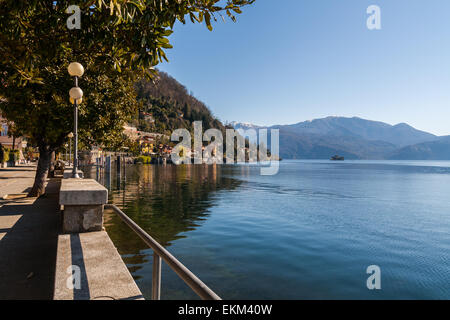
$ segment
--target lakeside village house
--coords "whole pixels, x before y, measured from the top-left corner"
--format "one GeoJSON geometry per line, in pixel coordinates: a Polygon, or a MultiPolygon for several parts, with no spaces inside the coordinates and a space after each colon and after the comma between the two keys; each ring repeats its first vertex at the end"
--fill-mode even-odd
{"type": "Polygon", "coordinates": [[[170,156],[172,149],[169,145],[165,144],[157,144],[157,141],[163,138],[169,139],[169,137],[162,135],[164,134],[146,132],[137,130],[137,128],[132,126],[124,125],[124,132],[130,139],[139,143],[140,149],[141,154],[147,154],[151,156],[170,156]]]}
{"type": "MultiPolygon", "coordinates": [[[[171,154],[173,148],[166,144],[157,143],[163,138],[168,141],[171,138],[162,134],[139,131],[136,127],[124,125],[124,133],[131,139],[139,143],[140,149],[141,154],[145,154],[154,157],[162,157],[169,158],[171,154]]],[[[193,157],[196,152],[192,149],[187,151],[187,156],[193,157]]],[[[202,146],[202,152],[206,149],[202,146]]],[[[213,154],[217,153],[214,149],[213,154]]],[[[246,148],[246,149],[248,153],[248,148],[246,148]]]]}
{"type": "MultiPolygon", "coordinates": [[[[140,131],[135,127],[127,125],[123,125],[123,133],[128,136],[132,140],[138,142],[140,147],[140,153],[154,157],[169,157],[172,150],[172,148],[165,144],[157,144],[158,141],[162,140],[162,138],[169,139],[169,137],[162,135],[164,134],[146,132],[140,131]]],[[[80,151],[79,154],[80,155],[79,160],[80,165],[90,165],[96,163],[96,159],[100,158],[108,153],[103,151],[101,147],[96,146],[89,151],[80,151]]],[[[125,148],[123,151],[126,152],[125,148]]]]}
{"type": "MultiPolygon", "coordinates": [[[[140,154],[149,156],[153,158],[164,158],[169,159],[173,148],[169,145],[164,143],[159,143],[164,140],[167,141],[171,140],[169,136],[159,133],[139,131],[136,127],[129,125],[123,125],[123,133],[131,140],[138,142],[140,154]]],[[[81,165],[85,165],[94,164],[98,158],[105,154],[100,147],[94,147],[92,150],[80,152],[80,158],[79,160],[81,165]]],[[[195,156],[196,152],[193,150],[186,150],[186,154],[191,157],[195,156]]],[[[202,145],[202,154],[205,149],[202,145]]],[[[217,153],[213,149],[212,154],[217,153]]],[[[248,155],[248,149],[246,146],[246,151],[248,155]]]]}
{"type": "Polygon", "coordinates": [[[23,161],[24,159],[23,150],[27,147],[27,143],[25,138],[23,137],[9,137],[8,134],[9,129],[7,119],[5,118],[0,114],[0,143],[4,148],[12,150],[12,149],[19,150],[20,156],[20,160],[23,161]]]}

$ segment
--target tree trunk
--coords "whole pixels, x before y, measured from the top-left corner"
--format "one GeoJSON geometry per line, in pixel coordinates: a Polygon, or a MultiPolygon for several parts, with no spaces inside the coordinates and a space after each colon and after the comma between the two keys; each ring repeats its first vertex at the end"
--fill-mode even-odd
{"type": "Polygon", "coordinates": [[[49,172],[48,176],[50,176],[52,178],[56,177],[55,176],[55,161],[56,157],[55,152],[54,150],[51,154],[51,157],[49,167],[49,172]]]}
{"type": "Polygon", "coordinates": [[[15,142],[16,138],[13,134],[13,143],[12,150],[15,150],[15,142]]]}
{"type": "Polygon", "coordinates": [[[46,182],[49,169],[51,161],[52,151],[47,147],[39,147],[39,159],[36,172],[34,184],[31,190],[28,195],[28,197],[39,197],[45,193],[45,182],[46,182]]]}

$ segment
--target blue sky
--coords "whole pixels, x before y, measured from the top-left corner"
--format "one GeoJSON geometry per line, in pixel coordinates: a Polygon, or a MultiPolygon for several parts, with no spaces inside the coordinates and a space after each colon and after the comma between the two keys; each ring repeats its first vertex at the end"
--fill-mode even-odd
{"type": "Polygon", "coordinates": [[[193,92],[196,97],[205,102],[220,120],[250,122],[262,125],[289,124],[326,116],[355,116],[394,124],[405,122],[419,129],[442,135],[450,135],[450,0],[256,0],[254,5],[244,8],[243,14],[237,16],[237,24],[230,20],[214,23],[214,32],[208,31],[204,25],[178,23],[171,38],[174,49],[168,50],[169,63],[160,64],[158,68],[169,73],[193,92]],[[371,31],[366,28],[367,7],[374,4],[381,8],[382,29],[371,31]]]}

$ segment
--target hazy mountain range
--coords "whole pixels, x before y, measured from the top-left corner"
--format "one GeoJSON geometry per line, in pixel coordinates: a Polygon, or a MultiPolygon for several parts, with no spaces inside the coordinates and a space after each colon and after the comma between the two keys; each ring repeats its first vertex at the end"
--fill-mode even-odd
{"type": "Polygon", "coordinates": [[[325,118],[306,121],[291,125],[278,125],[267,127],[259,126],[249,123],[231,122],[230,125],[243,133],[243,130],[267,128],[268,129],[280,129],[280,157],[287,159],[327,159],[336,154],[343,156],[347,159],[384,159],[413,160],[450,160],[450,136],[440,137],[414,128],[405,123],[395,125],[353,117],[354,118],[338,117],[325,118]]]}

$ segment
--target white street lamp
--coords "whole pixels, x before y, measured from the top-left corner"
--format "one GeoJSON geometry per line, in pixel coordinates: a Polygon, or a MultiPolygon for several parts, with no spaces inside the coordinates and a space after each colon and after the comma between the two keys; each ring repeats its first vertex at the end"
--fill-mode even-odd
{"type": "Polygon", "coordinates": [[[78,77],[81,77],[84,73],[84,67],[80,63],[76,62],[71,62],[68,67],[68,73],[74,77],[74,82],[75,86],[69,90],[69,95],[71,99],[71,102],[74,106],[74,150],[73,170],[72,175],[73,178],[80,178],[77,172],[78,166],[78,103],[81,103],[83,95],[83,91],[78,87],[78,77]]]}
{"type": "Polygon", "coordinates": [[[73,62],[69,64],[68,68],[68,72],[71,76],[76,77],[81,77],[84,73],[84,67],[79,63],[77,62],[73,62]]]}
{"type": "Polygon", "coordinates": [[[83,95],[83,91],[78,87],[72,87],[69,92],[70,98],[72,98],[72,100],[77,100],[77,103],[79,99],[82,99],[83,95]]]}
{"type": "Polygon", "coordinates": [[[68,151],[67,153],[68,150],[67,149],[69,145],[68,143],[65,143],[64,147],[65,145],[65,153],[64,157],[65,161],[67,161],[68,151]]]}

